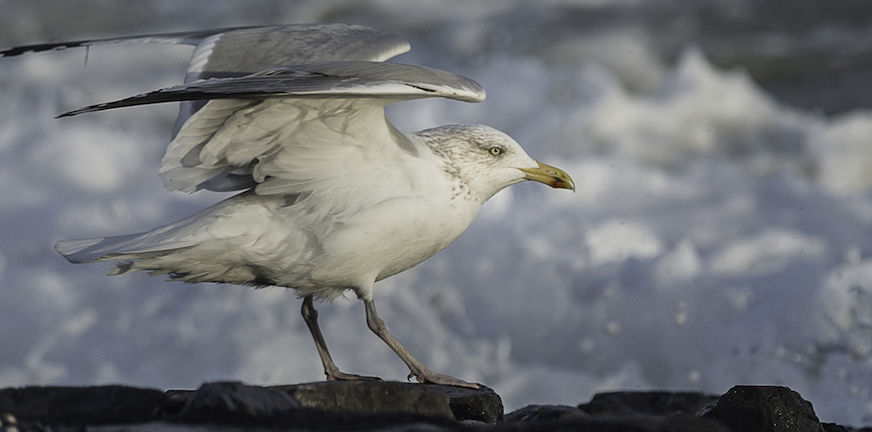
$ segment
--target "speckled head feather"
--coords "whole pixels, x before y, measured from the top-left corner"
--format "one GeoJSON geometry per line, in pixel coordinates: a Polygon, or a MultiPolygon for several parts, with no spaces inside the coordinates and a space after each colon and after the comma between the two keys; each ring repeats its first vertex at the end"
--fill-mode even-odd
{"type": "Polygon", "coordinates": [[[537,168],[537,162],[528,156],[518,143],[506,134],[488,126],[473,124],[460,124],[437,127],[416,133],[441,160],[443,170],[453,181],[453,196],[482,203],[504,188],[511,185],[525,180],[525,175],[519,168],[537,168]]]}

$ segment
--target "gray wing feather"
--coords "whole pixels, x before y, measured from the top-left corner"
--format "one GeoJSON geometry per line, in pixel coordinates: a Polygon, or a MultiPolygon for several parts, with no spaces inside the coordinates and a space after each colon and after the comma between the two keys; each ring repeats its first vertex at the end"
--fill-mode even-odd
{"type": "Polygon", "coordinates": [[[305,64],[341,61],[383,61],[408,51],[411,47],[405,39],[393,33],[361,26],[341,24],[301,24],[293,25],[245,28],[216,33],[199,42],[189,67],[186,82],[209,78],[247,75],[273,68],[305,64]]]}
{"type": "MultiPolygon", "coordinates": [[[[30,53],[102,45],[133,44],[147,44],[152,43],[193,45],[197,47],[189,72],[233,73],[245,75],[271,68],[299,64],[345,60],[383,61],[408,51],[411,47],[404,38],[393,33],[357,25],[335,24],[328,23],[240,27],[96,39],[27,45],[0,50],[0,57],[9,57],[30,53]]],[[[204,77],[192,75],[191,79],[199,79],[204,77]]]]}
{"type": "Polygon", "coordinates": [[[25,45],[11,48],[0,49],[0,57],[10,57],[30,53],[60,50],[70,48],[104,45],[133,44],[169,44],[197,45],[208,37],[218,34],[240,30],[245,28],[225,28],[200,31],[192,31],[169,33],[95,39],[58,42],[25,45]]]}
{"type": "MultiPolygon", "coordinates": [[[[354,25],[321,23],[242,28],[212,34],[198,42],[187,70],[185,84],[204,79],[235,77],[248,75],[270,69],[311,63],[341,61],[383,61],[408,51],[411,45],[404,38],[391,32],[354,25]]],[[[179,115],[176,121],[173,136],[177,134],[186,120],[201,108],[205,102],[184,101],[180,105],[179,115]]]]}
{"type": "Polygon", "coordinates": [[[418,66],[391,63],[350,61],[306,65],[295,68],[278,68],[246,76],[233,78],[215,78],[167,88],[119,100],[86,107],[60,115],[64,117],[116,108],[169,102],[270,97],[364,97],[400,100],[430,97],[441,97],[470,102],[479,102],[485,98],[484,89],[473,80],[444,71],[418,66]]]}
{"type": "MultiPolygon", "coordinates": [[[[0,57],[61,49],[102,45],[156,43],[194,45],[195,49],[186,74],[185,83],[212,78],[240,77],[275,68],[314,63],[342,61],[383,61],[408,51],[411,45],[404,38],[391,32],[355,25],[331,23],[241,27],[99,39],[29,45],[0,50],[0,57]]],[[[203,106],[204,102],[190,102],[190,98],[182,101],[174,132],[174,136],[189,117],[203,106]]]]}

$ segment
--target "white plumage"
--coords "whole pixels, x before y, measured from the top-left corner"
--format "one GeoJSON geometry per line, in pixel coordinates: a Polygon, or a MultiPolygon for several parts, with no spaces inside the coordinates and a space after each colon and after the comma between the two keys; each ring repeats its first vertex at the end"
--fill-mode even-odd
{"type": "Polygon", "coordinates": [[[0,56],[75,46],[133,42],[189,43],[196,46],[185,84],[67,113],[71,115],[125,106],[177,101],[182,103],[176,132],[159,169],[167,189],[191,192],[202,189],[243,192],[187,218],[142,234],[59,242],[56,249],[72,262],[119,261],[111,275],[143,270],[184,281],[283,286],[296,289],[303,298],[303,315],[314,337],[328,379],[356,379],[362,377],[341,373],[332,361],[318,326],[312,298],[332,299],[350,289],[365,302],[368,326],[399,354],[419,381],[475,387],[467,382],[429,371],[392,337],[375,311],[372,284],[424,261],[456,239],[471,223],[483,203],[504,187],[525,180],[535,180],[557,187],[575,189],[570,177],[560,170],[532,160],[514,140],[497,130],[481,125],[451,125],[408,134],[395,129],[385,118],[384,106],[395,101],[437,96],[467,101],[482,101],[485,93],[475,81],[439,70],[382,61],[407,50],[409,44],[394,34],[360,27],[337,24],[255,27],[30,46],[0,51],[0,56]]]}

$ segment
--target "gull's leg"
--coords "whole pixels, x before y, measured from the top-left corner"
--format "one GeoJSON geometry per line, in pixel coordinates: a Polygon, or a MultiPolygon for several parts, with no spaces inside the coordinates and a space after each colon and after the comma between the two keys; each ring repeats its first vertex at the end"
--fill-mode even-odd
{"type": "Polygon", "coordinates": [[[329,352],[317,321],[318,317],[318,311],[314,308],[313,301],[313,297],[310,295],[304,298],[301,313],[312,335],[314,340],[325,371],[326,376],[328,381],[337,380],[380,380],[380,378],[374,377],[369,377],[344,373],[340,371],[334,362],[329,352]]]}
{"type": "Polygon", "coordinates": [[[478,389],[479,385],[471,383],[446,375],[433,372],[412,356],[408,350],[388,331],[383,321],[377,314],[373,300],[369,299],[364,299],[367,324],[370,329],[391,347],[391,348],[406,364],[410,370],[409,379],[416,377],[417,381],[421,383],[428,383],[448,385],[478,389]]]}

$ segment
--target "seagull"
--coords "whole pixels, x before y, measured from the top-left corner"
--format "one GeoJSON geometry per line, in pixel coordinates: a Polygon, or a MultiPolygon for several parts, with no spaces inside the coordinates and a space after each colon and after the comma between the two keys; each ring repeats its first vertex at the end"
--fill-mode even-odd
{"type": "Polygon", "coordinates": [[[60,117],[117,108],[179,101],[180,112],[159,173],[170,191],[241,191],[235,195],[184,219],[141,233],[111,237],[60,241],[55,249],[72,263],[116,262],[109,275],[143,271],[190,283],[211,282],[261,287],[276,286],[294,289],[303,300],[301,312],[314,341],[328,380],[379,379],[341,372],[331,356],[319,326],[314,300],[332,300],[350,291],[364,303],[367,326],[402,359],[417,382],[476,388],[480,385],[432,371],[415,358],[389,331],[375,309],[374,283],[417,265],[452,243],[469,226],[485,201],[507,186],[527,180],[575,191],[574,181],[563,170],[535,161],[508,135],[484,125],[464,124],[442,126],[413,133],[401,132],[385,118],[384,106],[395,102],[433,97],[480,103],[486,97],[481,85],[470,79],[437,69],[385,61],[410,49],[409,42],[394,33],[355,25],[324,23],[244,27],[31,45],[0,50],[0,57],[67,48],[110,44],[153,43],[194,45],[193,53],[183,84],[67,112],[60,117]]]}

